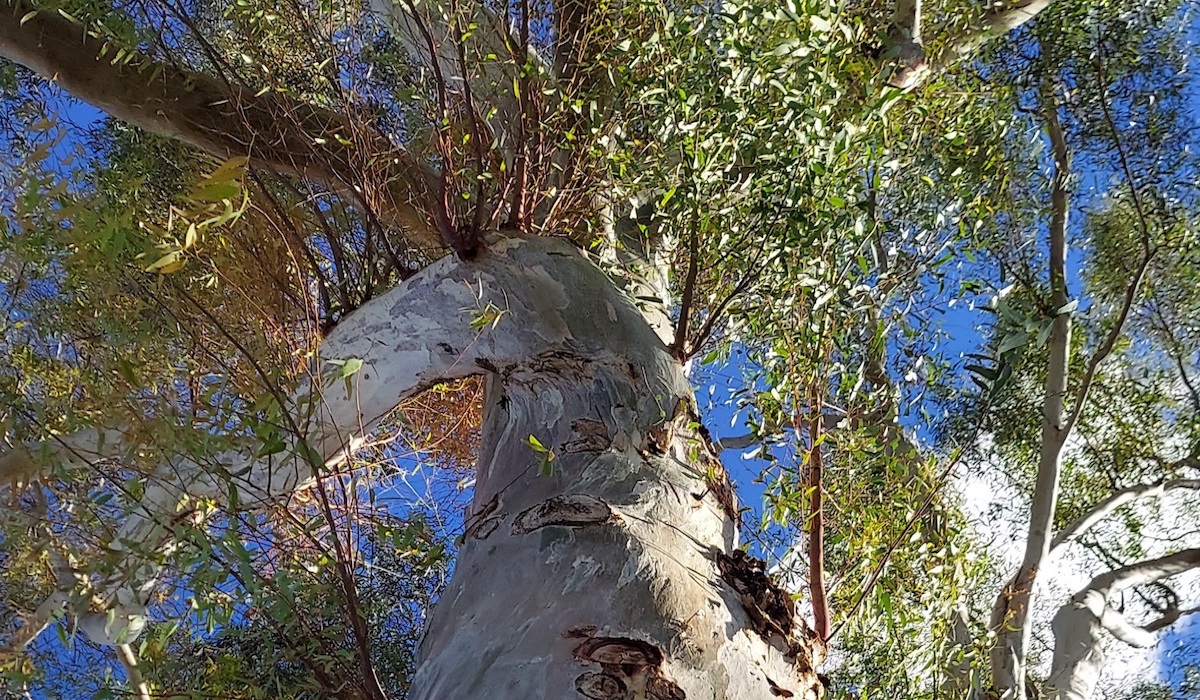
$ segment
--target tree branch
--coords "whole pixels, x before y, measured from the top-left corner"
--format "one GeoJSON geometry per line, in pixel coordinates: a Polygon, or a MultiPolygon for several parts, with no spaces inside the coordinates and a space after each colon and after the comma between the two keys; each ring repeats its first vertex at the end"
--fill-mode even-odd
{"type": "Polygon", "coordinates": [[[122,644],[117,647],[118,657],[126,673],[127,684],[128,684],[138,700],[151,700],[152,696],[140,670],[136,653],[130,644],[122,644]]]}
{"type": "Polygon", "coordinates": [[[13,61],[123,122],[188,144],[219,158],[248,156],[253,164],[282,174],[295,175],[324,183],[354,203],[363,203],[366,166],[376,159],[385,162],[388,202],[382,214],[388,224],[404,228],[416,247],[439,251],[444,245],[426,218],[426,201],[435,178],[430,168],[396,148],[383,135],[343,116],[272,91],[255,94],[246,88],[141,55],[129,60],[113,61],[106,41],[87,28],[48,9],[39,9],[27,0],[6,0],[0,11],[0,56],[13,61]],[[368,143],[352,142],[366,137],[368,143]]]}
{"type": "Polygon", "coordinates": [[[808,471],[809,506],[808,547],[810,590],[814,620],[814,631],[821,642],[828,642],[830,635],[830,611],[825,580],[824,550],[825,540],[823,496],[824,492],[824,471],[822,445],[823,439],[822,427],[823,401],[818,388],[814,387],[810,390],[808,427],[810,441],[808,471]]]}
{"type": "MultiPolygon", "coordinates": [[[[895,87],[908,91],[913,90],[932,76],[943,74],[960,62],[974,57],[982,46],[993,39],[1001,37],[1031,21],[1051,6],[1054,0],[1028,0],[1003,7],[999,7],[988,11],[981,16],[977,25],[964,31],[960,36],[950,38],[945,47],[930,61],[926,62],[925,53],[918,35],[915,41],[903,35],[904,25],[896,25],[901,31],[892,30],[894,39],[901,48],[900,66],[890,82],[895,87]]],[[[902,9],[906,10],[914,0],[899,0],[895,17],[900,18],[902,9]]],[[[920,31],[919,18],[914,26],[920,31]]]]}
{"type": "Polygon", "coordinates": [[[1108,600],[1114,594],[1135,586],[1152,583],[1200,567],[1200,549],[1187,549],[1174,554],[1116,569],[1096,577],[1059,609],[1052,624],[1055,636],[1055,646],[1051,673],[1046,684],[1049,697],[1055,700],[1086,700],[1091,697],[1099,680],[1104,663],[1104,654],[1100,632],[1105,629],[1119,639],[1137,646],[1153,645],[1153,633],[1180,616],[1184,611],[1175,610],[1144,626],[1132,625],[1117,611],[1110,606],[1108,600]]]}
{"type": "MultiPolygon", "coordinates": [[[[97,643],[128,643],[144,623],[146,601],[160,569],[156,555],[168,547],[172,523],[182,516],[201,521],[196,503],[230,504],[231,486],[236,487],[239,509],[252,509],[276,502],[311,484],[320,471],[344,463],[400,401],[438,383],[490,372],[514,371],[543,353],[575,347],[576,339],[605,339],[610,354],[622,362],[668,363],[666,346],[642,320],[640,310],[593,264],[562,238],[494,238],[475,260],[446,257],[345,317],[321,344],[310,378],[286,399],[282,418],[294,426],[281,451],[266,456],[254,440],[212,456],[179,455],[162,465],[147,482],[145,491],[109,546],[116,573],[94,588],[107,612],[78,611],[79,626],[97,643]],[[524,290],[519,299],[508,296],[512,289],[524,290]]],[[[31,623],[30,629],[43,630],[70,598],[56,593],[31,623]]],[[[31,640],[33,635],[23,634],[18,646],[31,640]]],[[[603,361],[590,344],[588,352],[603,361]]]]}
{"type": "Polygon", "coordinates": [[[1167,491],[1178,489],[1200,490],[1200,479],[1176,479],[1152,484],[1139,484],[1114,493],[1063,528],[1053,539],[1050,546],[1052,551],[1060,546],[1086,532],[1097,523],[1124,505],[1145,498],[1162,498],[1167,491]]]}
{"type": "Polygon", "coordinates": [[[922,4],[920,0],[897,0],[888,34],[888,38],[898,52],[896,59],[896,69],[888,84],[903,90],[920,82],[927,67],[926,56],[921,37],[922,4]]]}
{"type": "Polygon", "coordinates": [[[1050,305],[1055,311],[1050,333],[1048,365],[1042,408],[1042,430],[1036,479],[1023,560],[1014,577],[996,599],[990,623],[997,636],[990,653],[993,683],[1001,697],[1025,698],[1026,654],[1032,626],[1030,615],[1034,582],[1050,552],[1050,541],[1060,484],[1062,450],[1070,433],[1073,420],[1067,420],[1064,407],[1069,385],[1071,323],[1070,314],[1061,311],[1068,303],[1066,268],[1069,197],[1070,157],[1051,84],[1044,80],[1041,88],[1044,113],[1054,161],[1051,195],[1051,219],[1049,227],[1049,255],[1050,305]]]}
{"type": "Polygon", "coordinates": [[[508,19],[499,15],[480,2],[453,3],[447,0],[372,0],[370,9],[385,21],[415,59],[438,75],[445,88],[457,95],[470,91],[481,113],[488,115],[487,122],[496,140],[495,146],[510,164],[519,139],[517,127],[522,123],[522,104],[513,86],[523,74],[527,61],[536,72],[547,78],[550,68],[532,46],[514,37],[508,19]],[[472,24],[469,38],[455,27],[472,24]],[[470,71],[460,52],[464,54],[470,50],[470,71]]]}

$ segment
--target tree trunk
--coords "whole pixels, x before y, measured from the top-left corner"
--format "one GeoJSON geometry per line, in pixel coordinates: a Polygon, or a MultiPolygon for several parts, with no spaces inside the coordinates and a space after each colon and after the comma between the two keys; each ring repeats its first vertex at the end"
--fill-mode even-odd
{"type": "MultiPolygon", "coordinates": [[[[446,258],[347,316],[322,344],[318,363],[360,361],[347,387],[315,380],[297,390],[288,404],[307,408],[303,434],[282,454],[263,459],[249,445],[205,460],[226,466],[244,508],[275,502],[310,483],[316,470],[340,463],[400,400],[440,381],[481,374],[488,379],[484,434],[475,495],[453,581],[433,613],[410,698],[431,699],[585,698],[634,700],[818,698],[822,690],[814,669],[824,649],[794,612],[791,597],[768,579],[762,563],[737,550],[737,514],[731,485],[695,412],[692,390],[680,365],[641,309],[583,254],[561,239],[494,236],[473,260],[446,258]]],[[[128,644],[137,631],[113,623],[143,619],[138,594],[152,586],[158,568],[144,554],[170,548],[169,534],[159,523],[170,522],[192,498],[228,502],[227,485],[193,460],[179,459],[164,468],[123,527],[111,550],[121,576],[97,586],[106,611],[79,611],[80,625],[97,644],[128,644]]],[[[39,632],[67,602],[60,594],[48,601],[30,629],[39,632]]]]}
{"type": "MultiPolygon", "coordinates": [[[[577,261],[548,271],[549,278],[562,278],[566,317],[595,317],[590,337],[577,336],[515,364],[490,369],[475,499],[452,581],[433,614],[410,697],[415,699],[468,698],[724,699],[820,696],[821,689],[813,668],[817,645],[802,621],[794,617],[790,597],[767,580],[760,563],[737,551],[736,507],[728,480],[694,411],[692,393],[681,366],[627,298],[618,301],[611,284],[594,265],[581,277],[577,261]]],[[[517,303],[537,302],[509,289],[517,303]]]]}
{"type": "MultiPolygon", "coordinates": [[[[1042,406],[1042,429],[1038,465],[1030,510],[1030,519],[1022,563],[1015,575],[998,597],[992,613],[991,626],[997,635],[990,656],[994,687],[1002,700],[1022,700],[1026,699],[1027,655],[1032,633],[1032,611],[1036,579],[1049,557],[1062,468],[1062,453],[1073,424],[1064,407],[1069,388],[1071,345],[1071,318],[1067,307],[1069,300],[1066,271],[1069,197],[1070,158],[1051,83],[1045,82],[1042,87],[1044,110],[1055,164],[1051,194],[1051,219],[1049,227],[1049,258],[1050,306],[1054,311],[1049,339],[1047,375],[1042,406]]],[[[1080,393],[1077,401],[1082,402],[1086,397],[1080,393]]]]}

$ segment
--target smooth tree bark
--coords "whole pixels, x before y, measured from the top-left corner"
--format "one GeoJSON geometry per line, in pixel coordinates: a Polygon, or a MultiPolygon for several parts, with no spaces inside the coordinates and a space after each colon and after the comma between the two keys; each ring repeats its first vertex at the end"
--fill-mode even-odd
{"type": "MultiPolygon", "coordinates": [[[[1122,612],[1112,607],[1110,600],[1112,596],[1135,586],[1158,582],[1200,566],[1200,550],[1192,549],[1122,567],[1097,576],[1060,608],[1052,622],[1055,644],[1051,673],[1045,684],[1045,696],[1054,700],[1090,700],[1102,676],[1105,656],[1104,631],[1125,644],[1142,648],[1153,646],[1157,640],[1156,632],[1174,623],[1182,616],[1200,611],[1196,608],[1182,609],[1177,606],[1169,607],[1155,620],[1142,625],[1131,624],[1122,612]]],[[[1120,490],[1098,503],[1062,529],[1051,542],[1051,551],[1079,537],[1120,508],[1139,500],[1152,499],[1160,501],[1171,491],[1200,489],[1200,479],[1174,479],[1155,483],[1138,485],[1120,490]]]]}
{"type": "Polygon", "coordinates": [[[1071,428],[1065,406],[1068,391],[1071,321],[1067,306],[1069,299],[1066,276],[1067,232],[1069,197],[1070,158],[1051,88],[1047,84],[1043,89],[1045,116],[1053,153],[1054,169],[1051,192],[1051,220],[1049,228],[1049,256],[1050,308],[1055,310],[1049,340],[1048,370],[1042,407],[1042,433],[1038,465],[1023,560],[1015,575],[998,597],[992,613],[991,626],[996,636],[991,652],[992,684],[1003,699],[1025,700],[1026,651],[1032,630],[1030,611],[1036,578],[1049,556],[1054,516],[1058,498],[1062,452],[1071,428]]]}
{"type": "Polygon", "coordinates": [[[1102,675],[1105,658],[1102,633],[1107,632],[1126,644],[1138,647],[1151,647],[1156,641],[1155,632],[1173,623],[1183,615],[1198,612],[1194,609],[1182,610],[1174,607],[1166,611],[1157,619],[1143,625],[1132,624],[1109,600],[1112,596],[1135,586],[1153,583],[1200,567],[1200,549],[1189,549],[1159,558],[1140,562],[1097,576],[1060,608],[1052,623],[1055,639],[1051,674],[1047,680],[1045,697],[1055,700],[1090,700],[1102,675]]]}

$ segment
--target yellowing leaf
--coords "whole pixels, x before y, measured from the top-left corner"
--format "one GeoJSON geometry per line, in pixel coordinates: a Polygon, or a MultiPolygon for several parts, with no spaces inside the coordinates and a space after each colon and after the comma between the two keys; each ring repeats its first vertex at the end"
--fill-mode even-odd
{"type": "Polygon", "coordinates": [[[174,250],[162,256],[144,269],[148,272],[156,272],[160,274],[169,274],[178,270],[182,267],[185,262],[181,250],[174,250]]]}

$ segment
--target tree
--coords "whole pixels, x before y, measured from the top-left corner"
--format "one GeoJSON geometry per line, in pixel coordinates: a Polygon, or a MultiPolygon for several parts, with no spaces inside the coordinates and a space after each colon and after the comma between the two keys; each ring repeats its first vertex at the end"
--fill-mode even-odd
{"type": "MultiPolygon", "coordinates": [[[[237,522],[243,513],[268,509],[316,483],[320,511],[335,521],[324,491],[401,402],[446,382],[482,377],[486,387],[473,497],[454,571],[425,635],[410,697],[766,698],[821,695],[816,669],[833,634],[822,557],[855,557],[824,542],[824,441],[851,452],[856,440],[886,444],[880,473],[903,452],[895,425],[900,403],[886,374],[887,325],[880,312],[944,253],[935,236],[889,254],[877,213],[888,208],[891,152],[912,153],[928,173],[969,161],[957,128],[980,132],[972,174],[983,182],[1000,167],[987,150],[989,124],[978,124],[978,103],[930,84],[992,37],[1023,25],[1050,5],[1037,2],[978,13],[964,9],[932,29],[918,2],[835,14],[824,4],[694,6],[400,2],[371,8],[322,4],[38,5],[10,0],[0,20],[0,54],[127,125],[185,145],[174,158],[186,186],[146,206],[130,203],[161,182],[70,183],[49,169],[22,174],[10,217],[24,227],[4,262],[32,272],[13,298],[36,293],[62,301],[28,335],[30,352],[5,349],[52,382],[6,376],[14,445],[1,456],[6,474],[23,479],[46,473],[78,490],[52,492],[56,502],[81,502],[103,485],[128,511],[104,542],[43,531],[63,547],[51,593],[17,636],[29,640],[66,610],[95,642],[128,648],[143,628],[159,579],[196,574],[201,559],[249,557],[237,522]],[[812,629],[796,614],[794,601],[738,543],[741,512],[697,406],[686,371],[692,358],[736,339],[772,359],[774,399],[760,398],[762,421],[804,432],[812,629]],[[847,399],[849,431],[825,430],[833,397],[847,399]],[[920,126],[930,116],[943,120],[937,145],[924,145],[920,126]],[[240,253],[255,261],[240,277],[226,266],[240,253]],[[211,525],[221,548],[204,545],[211,525]]],[[[331,539],[354,639],[366,639],[350,547],[331,539]]],[[[903,480],[926,485],[916,512],[929,514],[937,481],[908,453],[903,480]]],[[[155,151],[138,145],[109,151],[95,169],[120,174],[117,163],[155,151]]],[[[363,697],[384,698],[369,654],[359,653],[363,697]]],[[[1044,553],[1055,508],[1039,513],[1034,550],[1044,553]]],[[[996,674],[1001,691],[1023,694],[1022,681],[996,674]]],[[[20,511],[36,523],[50,504],[32,503],[20,511]]],[[[875,517],[892,519],[904,504],[886,501],[875,517]]],[[[102,523],[107,499],[85,516],[102,523]]],[[[1055,349],[1069,343],[1058,319],[1055,349]]],[[[985,208],[986,193],[963,206],[985,208]]]]}

